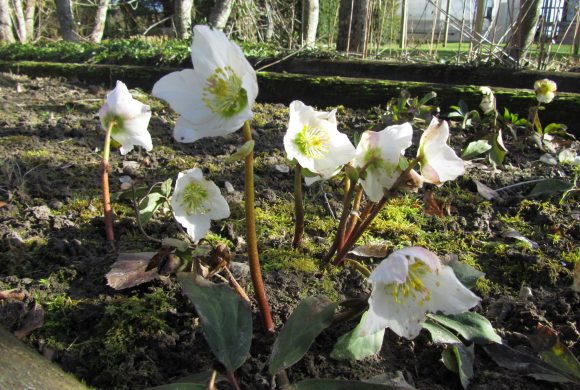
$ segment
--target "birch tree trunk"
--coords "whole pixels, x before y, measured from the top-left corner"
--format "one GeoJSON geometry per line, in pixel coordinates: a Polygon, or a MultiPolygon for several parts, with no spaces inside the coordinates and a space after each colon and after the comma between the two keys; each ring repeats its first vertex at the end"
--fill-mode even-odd
{"type": "Polygon", "coordinates": [[[36,0],[26,0],[25,3],[24,15],[25,19],[25,29],[26,27],[28,41],[34,40],[35,36],[35,32],[34,28],[35,26],[36,0]]]}
{"type": "Polygon", "coordinates": [[[192,19],[191,17],[193,5],[193,0],[175,0],[174,5],[174,12],[173,19],[176,31],[177,38],[185,39],[191,36],[192,29],[191,25],[192,23],[192,19]]]}
{"type": "Polygon", "coordinates": [[[216,0],[211,12],[209,19],[209,24],[215,28],[222,30],[224,29],[226,25],[230,15],[234,2],[234,0],[216,0]]]}
{"type": "Polygon", "coordinates": [[[307,47],[314,47],[316,39],[317,30],[319,18],[319,0],[303,0],[302,5],[302,29],[303,45],[307,47]]]}
{"type": "Polygon", "coordinates": [[[27,36],[26,25],[23,6],[21,0],[13,0],[12,2],[14,14],[14,17],[16,21],[16,29],[18,38],[21,43],[27,42],[27,36]]]}
{"type": "Polygon", "coordinates": [[[369,0],[340,0],[339,21],[337,41],[337,51],[345,51],[363,53],[365,48],[366,40],[366,35],[367,26],[366,19],[368,12],[369,0]]]}
{"type": "Polygon", "coordinates": [[[10,13],[11,9],[10,0],[0,0],[0,40],[9,43],[13,43],[16,41],[12,30],[12,21],[10,13]]]}
{"type": "Polygon", "coordinates": [[[542,0],[521,0],[520,11],[518,17],[518,26],[514,38],[512,39],[513,45],[510,51],[510,55],[518,62],[525,57],[529,48],[533,42],[534,37],[542,6],[542,0]]]}
{"type": "Polygon", "coordinates": [[[60,33],[63,39],[70,41],[79,42],[79,36],[76,30],[72,11],[71,0],[55,0],[57,8],[57,14],[59,22],[60,28],[60,33]]]}
{"type": "Polygon", "coordinates": [[[97,8],[94,27],[90,37],[91,41],[96,43],[100,43],[103,36],[106,23],[108,9],[110,0],[99,0],[98,8],[97,8]]]}

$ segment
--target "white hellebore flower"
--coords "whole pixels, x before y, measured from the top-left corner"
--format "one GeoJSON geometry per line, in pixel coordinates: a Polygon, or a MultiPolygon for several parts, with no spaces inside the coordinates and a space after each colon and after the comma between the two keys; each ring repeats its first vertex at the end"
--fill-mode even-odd
{"type": "Polygon", "coordinates": [[[364,132],[357,146],[353,164],[357,168],[361,168],[366,167],[366,174],[364,178],[359,179],[364,190],[369,199],[373,202],[377,202],[383,197],[384,191],[390,189],[394,184],[402,172],[399,165],[400,160],[403,155],[405,150],[412,144],[412,135],[413,131],[412,126],[408,123],[390,126],[379,132],[369,131],[364,132]]]}
{"type": "Polygon", "coordinates": [[[196,243],[201,239],[205,237],[210,227],[210,220],[217,220],[227,218],[230,214],[229,205],[214,182],[204,179],[201,169],[193,168],[179,173],[170,202],[175,218],[186,230],[192,240],[196,243]]]}
{"type": "Polygon", "coordinates": [[[106,101],[99,111],[99,115],[102,125],[105,130],[112,124],[112,128],[111,137],[121,144],[120,153],[124,155],[134,149],[134,146],[142,146],[148,151],[152,150],[152,139],[147,129],[151,115],[150,107],[134,99],[123,82],[117,80],[115,89],[108,93],[106,101]]]}
{"type": "Polygon", "coordinates": [[[543,79],[535,82],[534,87],[536,95],[538,102],[543,103],[549,103],[553,100],[555,96],[555,92],[557,91],[557,85],[554,81],[547,79],[543,79]]]}
{"type": "Polygon", "coordinates": [[[328,179],[339,172],[341,166],[351,161],[355,154],[355,149],[347,136],[337,130],[336,110],[329,112],[317,111],[299,101],[293,101],[290,105],[290,115],[287,132],[284,137],[284,147],[289,160],[296,159],[301,166],[318,175],[315,179],[306,177],[306,183],[310,184],[318,179],[328,179]]]}
{"type": "Polygon", "coordinates": [[[154,85],[152,95],[168,102],[172,109],[180,114],[174,129],[174,138],[180,142],[190,143],[204,137],[224,136],[237,130],[253,116],[252,106],[258,93],[258,86],[255,72],[245,57],[239,46],[229,40],[223,32],[206,26],[199,25],[194,27],[191,54],[193,68],[171,73],[163,77],[154,85]]]}
{"type": "Polygon", "coordinates": [[[452,148],[447,143],[449,136],[449,127],[446,121],[439,122],[439,119],[434,117],[429,126],[422,135],[420,142],[418,153],[419,162],[421,166],[421,172],[426,182],[439,185],[448,180],[452,180],[465,173],[465,165],[463,160],[457,156],[452,148]]]}
{"type": "Polygon", "coordinates": [[[442,264],[439,258],[433,253],[421,247],[410,247],[394,252],[382,261],[369,277],[373,289],[369,301],[369,310],[360,325],[360,335],[364,336],[373,334],[387,327],[392,329],[397,335],[410,339],[415,338],[421,330],[427,312],[433,313],[440,311],[446,314],[458,314],[466,311],[478,304],[480,299],[457,279],[451,267],[442,264]]]}
{"type": "Polygon", "coordinates": [[[483,112],[486,113],[496,110],[496,99],[492,91],[489,87],[481,87],[480,90],[483,95],[481,103],[480,102],[480,107],[483,112]]]}

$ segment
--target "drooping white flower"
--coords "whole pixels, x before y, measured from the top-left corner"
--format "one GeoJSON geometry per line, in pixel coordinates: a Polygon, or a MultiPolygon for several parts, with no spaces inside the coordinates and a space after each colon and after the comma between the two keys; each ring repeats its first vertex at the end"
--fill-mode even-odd
{"type": "Polygon", "coordinates": [[[496,99],[492,91],[489,87],[481,87],[480,90],[483,96],[480,105],[481,110],[485,113],[492,112],[490,111],[496,110],[496,99]]]}
{"type": "Polygon", "coordinates": [[[399,162],[405,151],[412,144],[412,126],[408,123],[390,126],[379,132],[369,131],[364,132],[357,146],[353,165],[357,168],[365,168],[366,175],[359,180],[366,194],[371,201],[377,202],[382,198],[384,191],[390,189],[396,181],[402,172],[399,165],[399,162]]]}
{"type": "Polygon", "coordinates": [[[441,121],[437,118],[433,118],[429,126],[422,135],[417,156],[421,167],[421,172],[426,182],[439,185],[448,180],[452,180],[465,173],[465,165],[463,160],[457,156],[452,148],[447,143],[449,136],[449,127],[447,121],[441,121]]]}
{"type": "Polygon", "coordinates": [[[426,313],[440,311],[446,314],[458,314],[466,311],[478,304],[480,299],[457,279],[451,267],[442,264],[439,258],[433,253],[422,247],[410,247],[394,252],[382,261],[369,278],[372,285],[372,292],[369,301],[369,310],[360,325],[360,336],[373,334],[385,328],[390,328],[397,334],[408,339],[413,339],[418,335],[422,328],[426,313]]]}
{"type": "Polygon", "coordinates": [[[172,109],[180,114],[174,129],[174,137],[177,141],[189,143],[204,137],[223,136],[238,130],[248,120],[253,117],[252,106],[258,93],[258,86],[255,72],[245,57],[239,46],[229,40],[223,32],[206,26],[199,25],[194,27],[191,54],[193,68],[171,73],[163,77],[154,86],[151,94],[168,102],[172,109]]]}
{"type": "Polygon", "coordinates": [[[171,207],[176,220],[185,228],[192,240],[196,243],[201,239],[205,237],[210,227],[210,220],[216,220],[227,218],[230,214],[229,205],[214,182],[204,179],[201,169],[193,168],[179,173],[173,194],[170,201],[171,207]]]}
{"type": "Polygon", "coordinates": [[[318,179],[327,179],[338,173],[341,166],[351,161],[355,153],[355,149],[347,136],[337,130],[336,110],[329,112],[317,111],[299,101],[293,101],[290,105],[290,117],[287,131],[284,137],[284,147],[289,160],[295,159],[302,167],[317,175],[309,179],[305,183],[310,184],[318,179]]]}
{"type": "Polygon", "coordinates": [[[553,100],[555,96],[555,92],[557,91],[557,85],[554,81],[547,79],[541,79],[543,80],[538,80],[534,83],[534,87],[536,95],[538,102],[543,103],[549,103],[553,100]]]}
{"type": "Polygon", "coordinates": [[[123,82],[117,80],[115,89],[108,93],[106,101],[99,111],[99,116],[103,127],[106,131],[110,125],[113,124],[111,135],[113,139],[121,144],[120,152],[123,156],[130,151],[136,146],[142,146],[148,151],[152,150],[152,139],[147,129],[151,115],[150,107],[134,99],[123,82]]]}

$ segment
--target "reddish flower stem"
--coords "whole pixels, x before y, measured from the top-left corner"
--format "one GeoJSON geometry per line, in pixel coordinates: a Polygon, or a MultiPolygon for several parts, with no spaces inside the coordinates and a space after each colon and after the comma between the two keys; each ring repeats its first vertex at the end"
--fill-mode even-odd
{"type": "Polygon", "coordinates": [[[304,232],[304,209],[303,202],[302,179],[302,168],[300,164],[297,164],[295,168],[294,186],[295,214],[295,227],[293,240],[292,244],[293,248],[298,248],[302,244],[304,232]]]}
{"type": "MultiPolygon", "coordinates": [[[[255,193],[254,186],[254,162],[253,151],[245,157],[245,205],[246,219],[247,241],[247,250],[251,275],[256,297],[262,316],[265,329],[269,332],[274,332],[274,325],[271,316],[270,309],[264,287],[261,271],[257,244],[256,225],[256,220],[254,206],[254,197],[255,193]]],[[[249,121],[245,121],[243,128],[243,133],[245,141],[247,142],[252,140],[252,134],[249,121]]]]}
{"type": "Polygon", "coordinates": [[[103,196],[104,219],[107,241],[112,242],[115,240],[114,236],[112,214],[112,210],[110,198],[109,183],[108,177],[111,135],[112,129],[115,123],[114,121],[111,121],[107,129],[103,151],[103,156],[100,169],[102,186],[103,196]]]}

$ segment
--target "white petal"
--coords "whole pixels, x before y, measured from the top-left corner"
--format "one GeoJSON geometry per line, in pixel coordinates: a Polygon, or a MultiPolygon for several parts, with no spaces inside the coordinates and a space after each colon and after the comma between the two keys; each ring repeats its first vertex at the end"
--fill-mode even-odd
{"type": "Polygon", "coordinates": [[[381,154],[383,158],[386,161],[392,164],[398,164],[400,157],[408,147],[410,147],[412,143],[412,139],[413,131],[412,126],[408,123],[403,123],[405,124],[389,126],[379,132],[379,143],[381,150],[381,154]]]}
{"type": "Polygon", "coordinates": [[[313,176],[309,177],[304,177],[305,184],[306,186],[310,186],[314,183],[319,181],[323,179],[322,178],[321,176],[313,176]]]}
{"type": "Polygon", "coordinates": [[[457,156],[452,148],[446,143],[449,136],[449,128],[446,121],[440,122],[434,117],[429,127],[422,135],[418,154],[422,159],[422,173],[427,182],[433,183],[439,185],[448,180],[452,180],[465,173],[465,168],[463,160],[457,156]]]}
{"type": "Polygon", "coordinates": [[[413,264],[415,259],[419,260],[429,267],[433,272],[439,272],[442,266],[441,262],[438,256],[434,253],[422,247],[407,247],[395,252],[410,259],[410,264],[413,264]]]}
{"type": "Polygon", "coordinates": [[[464,286],[460,282],[455,275],[451,267],[444,265],[439,272],[425,274],[422,278],[425,287],[429,289],[430,293],[430,300],[425,302],[425,307],[428,311],[433,312],[441,311],[446,314],[456,314],[464,312],[475,306],[480,302],[480,298],[464,286]]]}
{"type": "Polygon", "coordinates": [[[378,285],[380,283],[387,284],[395,282],[398,283],[402,283],[406,281],[408,274],[408,269],[409,261],[407,258],[400,254],[400,251],[396,251],[383,260],[371,274],[369,278],[370,282],[374,285],[378,285]]]}
{"type": "Polygon", "coordinates": [[[206,74],[211,74],[218,67],[223,68],[227,65],[226,56],[230,49],[230,42],[222,31],[203,25],[196,25],[193,30],[193,36],[191,50],[192,61],[194,69],[206,74]],[[213,65],[208,67],[208,63],[213,65]]]}
{"type": "Polygon", "coordinates": [[[359,179],[365,193],[371,202],[379,202],[384,194],[384,188],[383,184],[384,180],[382,180],[381,175],[376,174],[372,172],[367,172],[365,179],[359,179]]]}
{"type": "Polygon", "coordinates": [[[208,190],[209,200],[208,202],[211,206],[211,208],[207,214],[212,220],[217,220],[226,218],[230,216],[230,209],[228,204],[226,200],[222,195],[219,188],[217,186],[213,181],[206,181],[206,189],[208,190]]]}

